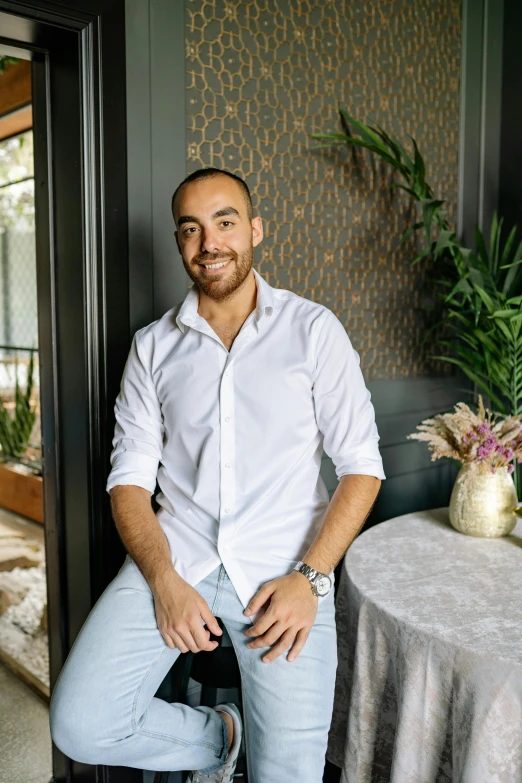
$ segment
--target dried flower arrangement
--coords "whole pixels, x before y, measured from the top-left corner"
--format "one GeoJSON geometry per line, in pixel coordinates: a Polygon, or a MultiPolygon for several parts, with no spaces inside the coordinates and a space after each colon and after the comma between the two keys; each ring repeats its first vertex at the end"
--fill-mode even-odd
{"type": "Polygon", "coordinates": [[[432,455],[432,461],[444,457],[454,459],[463,463],[472,463],[480,473],[488,472],[494,473],[498,470],[507,467],[507,472],[512,473],[515,467],[512,460],[516,459],[518,463],[522,463],[522,415],[496,419],[500,415],[484,408],[481,395],[479,394],[478,413],[474,413],[465,403],[460,402],[455,405],[456,412],[442,414],[426,419],[416,427],[420,431],[408,435],[407,438],[427,442],[432,455]]]}

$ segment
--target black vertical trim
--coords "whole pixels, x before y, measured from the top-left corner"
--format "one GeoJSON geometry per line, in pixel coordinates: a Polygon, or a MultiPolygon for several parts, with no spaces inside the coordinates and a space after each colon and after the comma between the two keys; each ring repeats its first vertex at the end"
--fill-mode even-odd
{"type": "Polygon", "coordinates": [[[478,218],[477,222],[482,231],[488,236],[494,211],[498,209],[499,189],[502,75],[503,13],[503,0],[485,0],[482,78],[481,115],[480,168],[478,218]]]}
{"type": "MultiPolygon", "coordinates": [[[[53,209],[52,200],[53,184],[50,162],[52,155],[52,141],[49,100],[50,94],[50,81],[49,62],[46,54],[34,53],[32,64],[33,120],[35,195],[35,229],[37,266],[38,332],[40,371],[41,428],[42,450],[48,620],[51,686],[55,683],[64,660],[64,653],[68,648],[69,610],[67,598],[66,570],[62,566],[65,561],[65,534],[61,502],[60,461],[59,402],[57,386],[58,370],[56,307],[56,261],[54,251],[53,209]]],[[[64,756],[53,748],[53,770],[55,780],[67,780],[68,764],[64,756]]]]}
{"type": "Polygon", "coordinates": [[[459,170],[458,235],[466,246],[473,247],[476,225],[488,234],[493,212],[498,207],[499,183],[500,140],[501,134],[500,109],[502,82],[503,0],[463,0],[462,14],[461,104],[459,170]]]}
{"type": "MultiPolygon", "coordinates": [[[[506,227],[511,227],[516,224],[522,225],[522,179],[520,175],[522,168],[522,47],[520,37],[522,26],[522,3],[518,0],[504,0],[504,33],[501,117],[502,127],[501,136],[499,209],[506,221],[506,227]]],[[[519,239],[522,239],[522,231],[519,230],[519,239]]]]}
{"type": "Polygon", "coordinates": [[[484,0],[462,0],[462,46],[460,87],[461,91],[460,122],[459,182],[458,205],[458,237],[468,246],[472,244],[478,211],[480,136],[482,64],[483,18],[484,0]]]}

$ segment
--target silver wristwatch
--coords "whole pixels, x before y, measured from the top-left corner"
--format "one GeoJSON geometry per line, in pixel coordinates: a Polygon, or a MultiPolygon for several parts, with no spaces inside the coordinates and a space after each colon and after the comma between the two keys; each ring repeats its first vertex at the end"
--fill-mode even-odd
{"type": "Polygon", "coordinates": [[[300,561],[295,565],[294,570],[301,572],[310,582],[314,595],[324,597],[330,592],[332,586],[332,582],[329,576],[314,569],[309,566],[302,561],[300,561]]]}

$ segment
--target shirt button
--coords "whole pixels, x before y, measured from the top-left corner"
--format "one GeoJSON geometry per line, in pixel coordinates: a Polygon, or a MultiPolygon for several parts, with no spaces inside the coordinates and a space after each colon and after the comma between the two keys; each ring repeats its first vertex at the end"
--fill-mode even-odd
{"type": "Polygon", "coordinates": [[[225,467],[228,468],[230,468],[230,463],[225,463],[225,467]]]}
{"type": "Polygon", "coordinates": [[[230,513],[231,509],[227,508],[225,508],[224,511],[225,515],[226,514],[230,513]]]}
{"type": "Polygon", "coordinates": [[[225,417],[225,421],[228,422],[230,421],[230,417],[225,417]]]}

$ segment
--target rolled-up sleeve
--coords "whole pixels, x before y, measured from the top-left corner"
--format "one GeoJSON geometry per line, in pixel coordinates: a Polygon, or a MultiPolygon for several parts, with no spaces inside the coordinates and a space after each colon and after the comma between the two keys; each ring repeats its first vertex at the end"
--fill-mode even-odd
{"type": "Polygon", "coordinates": [[[316,420],[323,437],[323,449],[333,461],[338,479],[347,474],[362,474],[374,476],[382,480],[386,478],[378,445],[379,437],[370,393],[366,386],[360,366],[360,357],[353,347],[344,327],[332,311],[326,309],[319,328],[315,352],[313,392],[316,420]]]}
{"type": "Polygon", "coordinates": [[[120,389],[114,408],[116,421],[114,437],[112,442],[113,448],[110,459],[112,468],[109,474],[106,486],[107,493],[116,485],[136,485],[146,489],[152,494],[155,489],[158,466],[162,453],[164,428],[160,405],[155,386],[150,371],[150,357],[143,340],[142,330],[135,333],[124,369],[120,389]]]}

